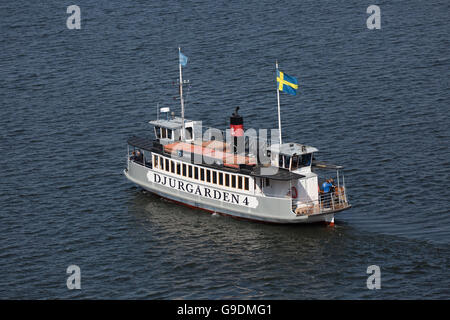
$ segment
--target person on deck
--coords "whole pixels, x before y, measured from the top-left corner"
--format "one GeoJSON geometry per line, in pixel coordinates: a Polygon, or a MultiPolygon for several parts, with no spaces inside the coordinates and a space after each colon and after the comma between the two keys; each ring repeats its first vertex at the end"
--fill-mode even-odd
{"type": "Polygon", "coordinates": [[[324,190],[320,190],[321,201],[323,206],[328,207],[331,205],[331,196],[327,196],[327,194],[332,194],[333,190],[334,190],[333,179],[327,179],[322,185],[322,189],[324,190]]]}
{"type": "Polygon", "coordinates": [[[335,192],[336,187],[334,183],[334,181],[331,177],[329,180],[329,182],[331,185],[330,192],[333,193],[335,192]]]}
{"type": "Polygon", "coordinates": [[[136,154],[136,157],[135,158],[137,162],[139,162],[143,163],[143,154],[139,149],[136,154]]]}
{"type": "Polygon", "coordinates": [[[328,179],[322,184],[322,188],[324,193],[328,193],[332,192],[332,190],[334,186],[332,183],[333,181],[333,179],[328,179]]]}

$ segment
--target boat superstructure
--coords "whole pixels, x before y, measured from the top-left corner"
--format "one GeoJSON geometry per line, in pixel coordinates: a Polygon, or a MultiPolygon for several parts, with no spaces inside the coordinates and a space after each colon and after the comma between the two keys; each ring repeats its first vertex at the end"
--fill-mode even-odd
{"type": "MultiPolygon", "coordinates": [[[[184,105],[182,101],[182,117],[177,117],[167,108],[160,109],[158,118],[149,122],[153,127],[155,138],[146,138],[133,136],[128,139],[127,168],[123,172],[128,179],[146,190],[168,199],[188,206],[239,218],[276,223],[306,223],[321,222],[334,223],[334,214],[350,207],[347,197],[342,167],[329,165],[315,161],[316,148],[295,142],[283,143],[281,139],[269,142],[266,137],[262,138],[252,130],[244,131],[244,121],[237,108],[230,118],[230,127],[227,131],[211,128],[203,128],[202,122],[184,118],[184,105]],[[320,170],[332,170],[336,172],[335,181],[332,188],[326,192],[320,189],[321,177],[320,170]]],[[[180,66],[180,94],[183,85],[180,66]]]]}

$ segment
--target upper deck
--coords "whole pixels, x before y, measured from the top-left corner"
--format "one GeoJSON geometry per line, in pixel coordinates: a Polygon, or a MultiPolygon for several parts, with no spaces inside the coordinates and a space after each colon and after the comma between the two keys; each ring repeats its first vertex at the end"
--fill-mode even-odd
{"type": "Polygon", "coordinates": [[[230,135],[230,132],[226,132],[213,128],[208,128],[205,132],[201,122],[185,119],[184,122],[185,132],[183,140],[181,133],[183,126],[183,118],[173,116],[169,118],[168,114],[166,118],[149,121],[154,127],[155,138],[165,147],[167,152],[187,152],[199,154],[212,159],[213,161],[226,166],[238,168],[240,164],[251,165],[267,165],[284,169],[301,174],[305,174],[311,172],[311,167],[313,154],[319,150],[314,147],[293,142],[280,144],[271,144],[267,139],[263,140],[257,136],[255,130],[250,130],[247,132],[243,132],[243,137],[238,141],[242,144],[240,149],[230,144],[236,143],[230,135]],[[192,150],[194,148],[199,150],[192,150]]]}
{"type": "Polygon", "coordinates": [[[195,163],[198,158],[197,164],[226,171],[245,174],[256,177],[282,181],[288,181],[303,178],[304,176],[290,171],[284,168],[280,168],[267,165],[261,165],[256,163],[256,158],[249,156],[240,156],[227,151],[227,144],[219,141],[206,141],[199,145],[183,142],[177,142],[163,146],[159,144],[155,144],[149,139],[134,136],[128,139],[128,144],[137,148],[155,153],[159,153],[166,156],[190,163],[195,163]]]}

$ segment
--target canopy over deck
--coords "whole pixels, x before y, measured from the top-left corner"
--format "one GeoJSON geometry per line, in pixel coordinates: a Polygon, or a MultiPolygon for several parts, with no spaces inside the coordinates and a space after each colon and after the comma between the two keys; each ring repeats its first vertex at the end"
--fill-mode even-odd
{"type": "MultiPolygon", "coordinates": [[[[182,128],[182,118],[178,117],[176,117],[172,119],[161,119],[149,121],[149,123],[155,126],[156,127],[161,127],[174,130],[182,128]]],[[[191,121],[189,120],[185,119],[185,123],[191,121]]]]}
{"type": "Polygon", "coordinates": [[[299,155],[311,153],[320,151],[316,148],[311,146],[304,145],[297,143],[284,143],[280,145],[278,144],[272,145],[272,150],[276,151],[280,154],[288,155],[291,156],[295,154],[299,155]]]}
{"type": "Polygon", "coordinates": [[[147,137],[143,137],[131,136],[127,141],[128,144],[135,147],[145,150],[150,151],[152,151],[153,147],[153,142],[152,138],[147,137]]]}
{"type": "Polygon", "coordinates": [[[319,162],[315,160],[313,160],[312,165],[312,167],[320,169],[338,170],[342,169],[345,167],[341,166],[330,164],[323,162],[319,162]]]}
{"type": "Polygon", "coordinates": [[[266,178],[275,180],[286,181],[304,178],[305,176],[298,174],[292,172],[286,169],[272,166],[270,167],[266,167],[258,166],[253,169],[250,175],[253,176],[261,178],[266,178]],[[262,172],[264,171],[265,173],[262,172]]]}

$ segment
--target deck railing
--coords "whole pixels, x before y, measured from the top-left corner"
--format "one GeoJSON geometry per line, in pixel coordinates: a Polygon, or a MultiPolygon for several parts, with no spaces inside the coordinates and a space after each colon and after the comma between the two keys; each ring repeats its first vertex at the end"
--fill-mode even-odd
{"type": "Polygon", "coordinates": [[[306,215],[319,214],[329,212],[342,210],[350,206],[347,199],[346,190],[344,186],[335,187],[334,191],[327,193],[319,193],[319,197],[318,200],[310,201],[293,201],[293,212],[297,215],[306,215]]]}

